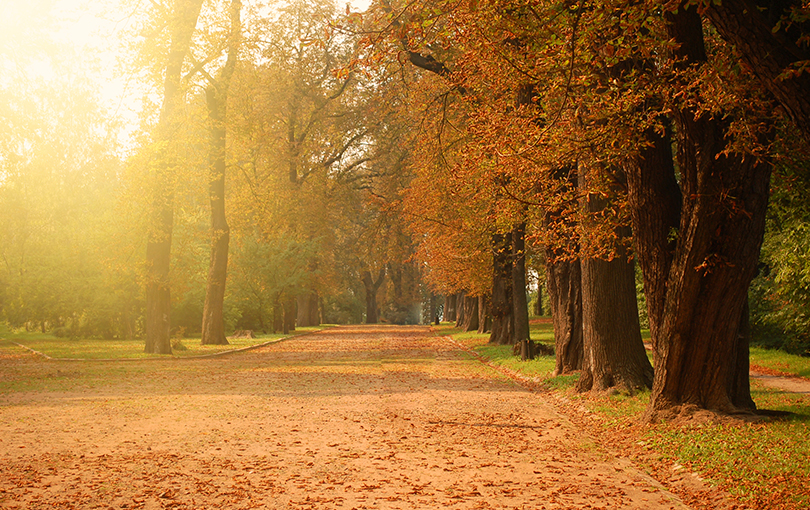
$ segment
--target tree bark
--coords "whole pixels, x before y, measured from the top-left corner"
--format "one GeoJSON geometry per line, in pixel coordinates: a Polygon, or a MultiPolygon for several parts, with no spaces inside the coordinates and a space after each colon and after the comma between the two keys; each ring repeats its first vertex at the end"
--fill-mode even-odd
{"type": "Polygon", "coordinates": [[[385,277],[385,268],[381,268],[379,271],[378,276],[376,280],[372,278],[370,271],[366,270],[362,272],[361,278],[365,288],[366,298],[366,324],[375,324],[379,322],[377,303],[377,293],[385,277]]]}
{"type": "Polygon", "coordinates": [[[544,312],[542,303],[543,297],[542,286],[543,288],[542,282],[538,281],[537,294],[534,308],[533,312],[535,316],[543,316],[544,312]]]}
{"type": "Polygon", "coordinates": [[[297,305],[297,301],[295,297],[288,297],[284,303],[283,308],[283,333],[288,334],[296,329],[297,305]]]}
{"type": "Polygon", "coordinates": [[[223,345],[228,344],[224,328],[224,301],[227,273],[230,231],[225,212],[226,148],[227,102],[230,83],[238,59],[239,43],[241,36],[241,0],[232,0],[230,9],[231,31],[229,35],[227,60],[217,82],[209,84],[206,90],[210,127],[209,182],[209,195],[211,211],[211,253],[203,315],[201,344],[223,345]]]}
{"type": "Polygon", "coordinates": [[[445,295],[445,301],[444,320],[448,322],[456,322],[456,294],[445,295]]]}
{"type": "Polygon", "coordinates": [[[512,288],[511,233],[503,234],[497,233],[492,235],[493,265],[493,279],[491,303],[490,308],[492,319],[492,326],[489,343],[504,345],[510,345],[514,343],[514,322],[512,288]]]}
{"type": "Polygon", "coordinates": [[[297,297],[297,325],[302,327],[313,326],[318,326],[320,323],[319,298],[317,291],[311,291],[297,297]]]}
{"type": "Polygon", "coordinates": [[[590,258],[582,260],[583,372],[577,386],[578,391],[600,391],[615,387],[631,392],[652,386],[653,369],[647,357],[641,336],[635,290],[634,264],[627,261],[627,253],[621,252],[611,261],[590,258]]]}
{"type": "Polygon", "coordinates": [[[546,249],[546,275],[555,342],[555,368],[554,375],[568,374],[582,369],[583,359],[583,349],[581,271],[581,264],[579,260],[561,260],[557,258],[557,253],[551,249],[546,249]]]}
{"type": "Polygon", "coordinates": [[[478,308],[479,300],[478,296],[469,296],[465,295],[464,299],[463,316],[460,326],[463,331],[477,331],[479,327],[479,312],[478,308]]]}
{"type": "MultiPolygon", "coordinates": [[[[679,224],[677,231],[670,230],[673,205],[663,205],[673,200],[671,183],[645,187],[645,183],[657,180],[655,172],[675,173],[673,166],[654,168],[655,155],[645,160],[643,152],[639,163],[629,170],[634,174],[628,181],[635,230],[653,229],[654,235],[637,238],[648,299],[656,369],[647,417],[651,420],[674,417],[685,406],[732,413],[742,408],[751,409],[753,404],[742,380],[748,378],[742,338],[746,335],[742,320],[747,302],[747,289],[754,274],[763,236],[771,164],[749,155],[726,153],[725,121],[689,108],[675,109],[673,113],[677,127],[678,152],[677,156],[681,193],[679,224]],[[637,209],[657,202],[662,205],[659,213],[647,214],[637,209]],[[671,256],[667,271],[661,269],[671,256]]],[[[667,13],[669,35],[680,44],[674,53],[685,65],[706,63],[701,21],[695,7],[682,6],[677,13],[667,13]]]]}
{"type": "MultiPolygon", "coordinates": [[[[806,71],[785,76],[784,73],[794,65],[810,59],[810,52],[806,43],[799,45],[790,37],[787,27],[774,31],[775,24],[787,11],[790,2],[771,2],[760,5],[749,0],[724,0],[720,2],[707,2],[704,13],[721,36],[733,45],[744,61],[748,65],[748,69],[781,105],[801,132],[805,140],[810,142],[810,74],[806,71]],[[786,10],[775,12],[769,12],[773,8],[786,10]]],[[[797,35],[804,31],[800,28],[794,30],[797,35]]],[[[799,6],[799,2],[793,4],[799,6]]]]}
{"type": "Polygon", "coordinates": [[[462,291],[457,293],[455,298],[456,308],[456,321],[455,328],[461,328],[465,318],[466,292],[462,291]]]}
{"type": "MultiPolygon", "coordinates": [[[[525,223],[519,223],[514,226],[512,233],[512,252],[511,256],[512,266],[512,294],[514,333],[514,343],[525,343],[522,353],[529,353],[530,338],[528,304],[526,292],[525,239],[525,223]]],[[[526,361],[526,355],[522,354],[523,360],[526,361]]]]}
{"type": "Polygon", "coordinates": [[[491,316],[488,310],[489,308],[489,298],[485,295],[478,296],[478,311],[479,315],[478,322],[478,328],[477,333],[482,334],[491,331],[491,316]]]}
{"type": "Polygon", "coordinates": [[[182,102],[182,93],[180,85],[183,65],[200,12],[202,0],[176,0],[173,14],[170,45],[164,81],[163,103],[158,123],[156,137],[158,152],[157,172],[153,190],[153,219],[147,236],[146,259],[147,272],[146,284],[145,353],[171,354],[170,329],[171,299],[169,273],[170,269],[173,222],[173,193],[172,174],[176,159],[166,146],[171,140],[177,120],[177,113],[182,102]]]}
{"type": "Polygon", "coordinates": [[[428,324],[432,324],[439,325],[439,319],[437,311],[438,309],[438,300],[436,295],[431,291],[429,301],[429,306],[427,322],[428,324]]]}

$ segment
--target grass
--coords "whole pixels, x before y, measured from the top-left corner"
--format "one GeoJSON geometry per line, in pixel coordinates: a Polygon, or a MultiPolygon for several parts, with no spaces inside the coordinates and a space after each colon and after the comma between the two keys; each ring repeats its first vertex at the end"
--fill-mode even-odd
{"type": "MultiPolygon", "coordinates": [[[[752,381],[752,395],[759,408],[792,412],[791,417],[763,423],[704,423],[699,425],[679,426],[668,424],[644,425],[640,421],[650,399],[650,392],[642,392],[631,396],[626,394],[576,395],[573,390],[578,374],[553,377],[554,361],[552,356],[524,362],[514,355],[510,346],[491,346],[487,344],[488,336],[461,332],[448,323],[438,327],[438,334],[449,335],[493,364],[513,370],[527,376],[539,378],[544,386],[584,405],[599,418],[599,422],[610,435],[622,430],[632,430],[631,442],[641,441],[662,459],[679,465],[727,491],[742,502],[753,508],[772,508],[795,509],[810,508],[810,423],[810,395],[787,393],[767,387],[756,381],[752,381]]],[[[810,377],[810,359],[771,350],[751,348],[751,364],[786,374],[805,377],[810,377]]],[[[548,320],[534,321],[531,327],[531,337],[536,341],[553,344],[552,326],[548,320]]]]}
{"type": "Polygon", "coordinates": [[[750,352],[750,360],[751,364],[788,375],[810,378],[810,357],[805,357],[789,354],[782,351],[768,349],[764,349],[760,347],[751,347],[750,352]]]}
{"type": "MultiPolygon", "coordinates": [[[[3,329],[0,333],[0,354],[7,354],[20,348],[14,343],[22,345],[56,359],[145,359],[168,358],[171,356],[144,353],[144,343],[143,339],[127,340],[77,339],[59,338],[49,334],[26,332],[11,332],[3,329]]],[[[200,338],[185,338],[181,340],[185,350],[174,349],[172,357],[182,358],[213,354],[248,347],[283,338],[284,334],[264,334],[251,339],[245,338],[228,339],[229,345],[200,345],[200,338]]],[[[323,329],[323,326],[298,328],[291,335],[302,334],[323,329]]]]}

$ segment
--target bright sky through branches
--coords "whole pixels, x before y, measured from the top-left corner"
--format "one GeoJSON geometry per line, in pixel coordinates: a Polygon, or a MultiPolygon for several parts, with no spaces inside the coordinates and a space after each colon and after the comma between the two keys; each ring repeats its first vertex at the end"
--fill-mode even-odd
{"type": "MultiPolygon", "coordinates": [[[[121,142],[126,147],[139,128],[139,114],[142,109],[141,99],[147,91],[135,76],[129,74],[120,63],[124,51],[121,39],[129,30],[133,12],[146,7],[147,0],[1,0],[0,5],[0,96],[7,91],[16,90],[22,93],[35,89],[38,81],[60,81],[67,72],[89,83],[97,91],[102,106],[115,121],[121,125],[121,142]]],[[[352,9],[366,10],[370,0],[351,0],[352,9]]]]}

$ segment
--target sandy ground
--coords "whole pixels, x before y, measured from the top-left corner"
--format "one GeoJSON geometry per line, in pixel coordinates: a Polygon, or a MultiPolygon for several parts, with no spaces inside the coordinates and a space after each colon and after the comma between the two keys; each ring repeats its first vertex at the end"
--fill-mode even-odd
{"type": "Polygon", "coordinates": [[[451,509],[686,508],[681,501],[625,458],[617,457],[561,414],[547,394],[529,391],[422,327],[341,327],[292,339],[249,352],[215,359],[126,362],[44,362],[29,355],[0,361],[0,377],[40,380],[36,390],[0,395],[0,508],[271,508],[326,509],[334,508],[451,509]]]}

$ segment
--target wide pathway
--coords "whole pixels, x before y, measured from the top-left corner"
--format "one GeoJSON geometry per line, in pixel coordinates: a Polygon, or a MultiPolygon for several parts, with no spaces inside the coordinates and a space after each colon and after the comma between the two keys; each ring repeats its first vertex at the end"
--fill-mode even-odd
{"type": "Polygon", "coordinates": [[[0,396],[0,508],[139,508],[454,509],[685,508],[681,503],[627,461],[613,457],[543,402],[541,394],[530,392],[421,327],[352,326],[294,338],[253,351],[216,359],[72,364],[26,361],[14,369],[42,379],[39,391],[22,391],[0,396]]]}

